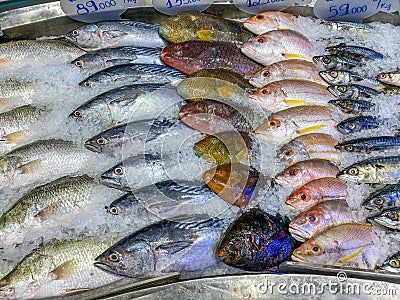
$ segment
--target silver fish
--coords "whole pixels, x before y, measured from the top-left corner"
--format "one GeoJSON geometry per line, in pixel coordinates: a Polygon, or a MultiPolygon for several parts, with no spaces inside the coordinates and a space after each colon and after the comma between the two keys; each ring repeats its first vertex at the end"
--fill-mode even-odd
{"type": "Polygon", "coordinates": [[[328,91],[336,97],[343,99],[366,99],[370,98],[375,95],[382,93],[382,92],[372,88],[356,84],[352,84],[350,85],[334,85],[327,87],[328,91]]]}
{"type": "Polygon", "coordinates": [[[183,99],[177,94],[175,87],[161,84],[136,84],[117,88],[101,94],[89,100],[76,109],[70,114],[69,118],[84,123],[89,123],[99,125],[104,129],[129,122],[151,119],[161,116],[168,117],[168,116],[177,118],[180,108],[183,103],[183,99]]]}
{"type": "Polygon", "coordinates": [[[378,268],[380,269],[391,272],[398,273],[400,272],[400,251],[399,251],[384,261],[384,263],[378,268]]]}
{"type": "Polygon", "coordinates": [[[373,102],[364,100],[346,99],[337,99],[335,100],[330,100],[328,103],[333,105],[337,107],[343,112],[349,114],[359,114],[363,112],[369,111],[373,109],[375,105],[373,102]]]}
{"type": "Polygon", "coordinates": [[[324,55],[320,56],[315,56],[313,57],[313,61],[318,64],[318,65],[327,69],[345,68],[349,68],[362,65],[361,61],[356,59],[344,56],[338,55],[324,55]]]}
{"type": "Polygon", "coordinates": [[[150,84],[154,83],[159,84],[164,84],[168,83],[176,85],[187,76],[175,69],[167,66],[150,64],[125,64],[111,67],[98,72],[90,76],[78,84],[81,86],[86,87],[95,87],[100,90],[114,88],[124,86],[130,84],[150,84]]]}
{"type": "Polygon", "coordinates": [[[128,47],[110,48],[102,49],[84,54],[71,62],[74,65],[92,74],[101,70],[117,65],[138,63],[141,64],[153,64],[164,65],[161,61],[161,49],[157,48],[139,47],[134,47],[126,46],[128,47]]]}
{"type": "Polygon", "coordinates": [[[372,221],[370,220],[374,221],[379,224],[390,229],[396,230],[400,230],[400,206],[398,206],[385,210],[377,215],[367,218],[367,220],[372,221]]]}
{"type": "Polygon", "coordinates": [[[216,264],[215,253],[217,241],[222,231],[222,221],[218,219],[214,218],[205,221],[194,223],[181,223],[165,220],[160,222],[146,227],[129,235],[112,246],[96,258],[95,266],[107,271],[120,275],[138,278],[147,278],[173,271],[196,271],[203,270],[216,264]]]}
{"type": "Polygon", "coordinates": [[[159,26],[135,21],[104,21],[90,24],[86,24],[66,34],[65,38],[82,49],[90,51],[106,48],[127,46],[144,47],[162,47],[166,45],[165,41],[158,35],[159,26]]]}
{"type": "Polygon", "coordinates": [[[33,83],[29,82],[17,81],[9,79],[0,84],[0,111],[7,111],[13,108],[18,107],[24,104],[28,104],[32,103],[34,97],[37,91],[33,83]]]}
{"type": "Polygon", "coordinates": [[[382,90],[387,86],[374,78],[371,78],[351,71],[343,70],[329,70],[325,71],[320,71],[319,73],[322,78],[328,83],[332,85],[347,85],[356,83],[357,84],[370,87],[378,90],[382,90]]]}

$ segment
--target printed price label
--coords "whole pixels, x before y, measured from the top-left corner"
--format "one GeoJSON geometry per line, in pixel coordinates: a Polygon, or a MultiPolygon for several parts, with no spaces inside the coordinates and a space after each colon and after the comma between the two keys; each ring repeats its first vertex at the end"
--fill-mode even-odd
{"type": "Polygon", "coordinates": [[[212,3],[213,5],[214,0],[153,0],[153,7],[157,10],[165,14],[170,15],[174,15],[178,13],[192,11],[198,11],[198,12],[206,10],[212,3]]]}
{"type": "Polygon", "coordinates": [[[128,8],[137,6],[139,7],[144,5],[145,0],[61,0],[60,2],[62,10],[70,17],[76,20],[84,22],[93,22],[105,20],[119,20],[122,13],[128,8]]]}
{"type": "Polygon", "coordinates": [[[397,11],[399,7],[399,0],[358,0],[354,1],[334,0],[318,0],[314,7],[314,13],[318,18],[335,21],[341,21],[362,22],[363,19],[373,15],[380,11],[389,13],[397,11]]]}
{"type": "Polygon", "coordinates": [[[248,13],[253,14],[257,14],[261,12],[268,11],[279,11],[289,7],[295,4],[301,6],[310,4],[312,0],[233,0],[233,4],[242,11],[248,13]]]}

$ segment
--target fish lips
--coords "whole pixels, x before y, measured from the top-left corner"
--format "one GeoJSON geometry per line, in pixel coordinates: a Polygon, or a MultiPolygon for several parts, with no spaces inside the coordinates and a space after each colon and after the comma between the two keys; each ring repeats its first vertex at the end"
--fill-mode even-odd
{"type": "Polygon", "coordinates": [[[311,235],[310,233],[306,231],[301,228],[295,227],[293,225],[289,225],[289,231],[293,238],[300,242],[304,242],[311,237],[311,235]]]}
{"type": "Polygon", "coordinates": [[[111,177],[107,172],[102,174],[99,180],[99,183],[109,187],[117,189],[128,192],[131,191],[130,188],[124,186],[118,178],[112,177],[111,177]]]}
{"type": "Polygon", "coordinates": [[[84,144],[85,148],[86,148],[91,151],[94,152],[98,153],[102,153],[103,152],[101,147],[99,147],[93,143],[89,140],[87,140],[84,144]]]}

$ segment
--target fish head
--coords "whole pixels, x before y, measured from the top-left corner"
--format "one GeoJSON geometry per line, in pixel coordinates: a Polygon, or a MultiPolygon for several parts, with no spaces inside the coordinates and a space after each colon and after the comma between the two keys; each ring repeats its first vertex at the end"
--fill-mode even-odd
{"type": "Polygon", "coordinates": [[[396,273],[400,272],[400,253],[396,253],[396,254],[386,259],[382,265],[378,267],[379,269],[389,271],[387,272],[392,272],[396,273]]]}
{"type": "Polygon", "coordinates": [[[360,152],[362,150],[362,146],[357,146],[357,145],[350,142],[346,142],[342,143],[335,145],[335,149],[343,151],[352,152],[360,152]]]}
{"type": "Polygon", "coordinates": [[[101,125],[106,127],[112,124],[112,120],[111,113],[106,104],[102,103],[95,101],[97,102],[91,102],[82,105],[74,110],[69,116],[69,120],[73,120],[77,122],[88,123],[97,125],[101,125]]]}
{"type": "Polygon", "coordinates": [[[314,238],[311,238],[306,241],[300,246],[293,251],[292,256],[291,255],[292,260],[300,262],[316,264],[322,264],[326,261],[326,257],[325,253],[326,253],[324,245],[314,238]]]}
{"type": "Polygon", "coordinates": [[[156,263],[152,252],[150,246],[146,241],[133,238],[129,240],[129,236],[122,240],[105,251],[95,259],[95,266],[105,271],[123,276],[134,277],[140,277],[155,271],[156,263]]]}
{"type": "Polygon", "coordinates": [[[95,75],[90,76],[78,84],[81,86],[87,88],[91,88],[99,86],[113,83],[119,80],[120,78],[119,74],[105,71],[100,71],[100,72],[93,74],[95,75]]]}
{"type": "Polygon", "coordinates": [[[131,211],[139,206],[139,202],[132,192],[127,194],[115,200],[106,208],[108,213],[112,214],[113,215],[126,215],[130,214],[131,211]]]}
{"type": "Polygon", "coordinates": [[[389,195],[384,195],[380,194],[376,195],[373,194],[367,198],[362,204],[366,209],[373,210],[380,210],[385,208],[389,208],[394,206],[396,202],[396,197],[391,198],[389,195]]]}
{"type": "Polygon", "coordinates": [[[250,18],[243,23],[243,26],[250,31],[256,34],[261,34],[269,31],[281,29],[281,30],[295,27],[294,16],[287,13],[276,11],[266,11],[268,12],[263,12],[256,15],[250,18]]]}
{"type": "Polygon", "coordinates": [[[88,53],[82,56],[77,58],[71,62],[71,64],[81,69],[90,70],[91,70],[102,67],[102,68],[106,68],[112,66],[110,65],[104,64],[105,58],[104,60],[103,55],[93,52],[95,53],[88,53]]]}
{"type": "Polygon", "coordinates": [[[120,127],[116,129],[116,127],[101,133],[87,140],[84,145],[88,150],[99,153],[106,152],[111,152],[115,148],[122,144],[123,139],[125,135],[126,126],[117,127],[120,127]]]}
{"type": "Polygon", "coordinates": [[[101,39],[101,35],[99,27],[95,24],[87,24],[82,26],[67,33],[65,37],[67,40],[85,50],[94,50],[98,49],[101,45],[102,41],[101,39]]]}
{"type": "Polygon", "coordinates": [[[309,188],[303,186],[298,189],[290,195],[286,199],[285,203],[292,208],[304,210],[316,204],[317,200],[313,197],[314,192],[309,188]]]}
{"type": "Polygon", "coordinates": [[[277,155],[281,162],[286,162],[291,165],[292,164],[297,163],[295,162],[306,160],[311,158],[304,144],[299,141],[295,140],[293,140],[288,143],[284,145],[278,150],[278,154],[277,155]]]}
{"type": "Polygon", "coordinates": [[[328,69],[331,69],[336,67],[338,63],[333,56],[329,55],[323,55],[321,56],[314,56],[313,59],[314,62],[321,67],[328,69]]]}
{"type": "Polygon", "coordinates": [[[343,134],[349,134],[354,132],[358,132],[365,128],[368,128],[369,126],[368,121],[362,121],[361,119],[355,118],[349,118],[351,119],[347,119],[337,124],[337,130],[343,134]]]}
{"type": "Polygon", "coordinates": [[[320,71],[319,74],[327,83],[335,85],[345,84],[344,80],[344,76],[342,71],[338,70],[327,70],[323,71],[320,71]]]}
{"type": "Polygon", "coordinates": [[[195,41],[191,41],[189,42],[185,42],[174,44],[167,46],[162,50],[161,55],[161,59],[165,64],[183,72],[183,73],[190,74],[195,72],[202,68],[202,59],[200,59],[203,51],[204,51],[204,42],[199,41],[199,44],[195,41]]]}
{"type": "Polygon", "coordinates": [[[398,81],[399,77],[400,77],[398,73],[397,75],[389,72],[384,72],[386,73],[379,73],[376,77],[377,80],[383,83],[385,83],[390,84],[394,82],[392,81],[398,81]]]}
{"type": "Polygon", "coordinates": [[[303,242],[312,237],[319,227],[324,225],[327,221],[325,217],[324,211],[317,205],[316,205],[305,211],[301,213],[291,222],[289,226],[289,230],[293,237],[297,240],[303,242]]]}
{"type": "Polygon", "coordinates": [[[328,91],[336,97],[344,99],[346,98],[350,98],[353,96],[354,92],[353,90],[346,85],[331,85],[333,86],[328,86],[328,91]]]}
{"type": "Polygon", "coordinates": [[[400,224],[400,209],[397,207],[394,208],[386,210],[379,214],[370,218],[367,219],[371,219],[383,226],[385,226],[389,228],[395,229],[399,228],[400,224]]]}
{"type": "Polygon", "coordinates": [[[302,184],[306,175],[307,171],[305,167],[298,164],[293,164],[295,165],[290,166],[283,171],[275,176],[275,181],[280,184],[284,184],[294,186],[298,186],[302,184]]]}
{"type": "Polygon", "coordinates": [[[337,174],[337,177],[342,179],[351,181],[356,182],[362,182],[366,179],[370,178],[371,174],[370,170],[361,166],[355,164],[348,167],[341,171],[337,174]]]}
{"type": "Polygon", "coordinates": [[[128,182],[126,176],[126,169],[123,164],[124,163],[120,163],[108,170],[102,174],[100,179],[100,183],[112,188],[120,189],[121,190],[128,191],[130,190],[128,182]]]}
{"type": "Polygon", "coordinates": [[[340,108],[343,112],[347,113],[351,113],[354,109],[355,108],[353,104],[350,100],[346,99],[338,99],[334,100],[330,100],[328,103],[340,108]]]}
{"type": "Polygon", "coordinates": [[[286,95],[282,88],[282,85],[278,82],[273,82],[261,88],[249,96],[250,99],[255,101],[261,106],[271,110],[277,107],[281,102],[281,101],[285,99],[286,95]]]}
{"type": "Polygon", "coordinates": [[[172,43],[177,43],[185,41],[199,40],[199,37],[196,33],[200,28],[197,23],[198,23],[200,14],[191,12],[189,13],[180,13],[174,16],[168,18],[161,22],[159,30],[160,35],[167,40],[172,43]]]}
{"type": "Polygon", "coordinates": [[[249,82],[253,85],[260,88],[273,81],[273,77],[278,76],[279,76],[275,70],[271,70],[273,65],[270,66],[268,66],[257,72],[249,79],[249,82]]]}
{"type": "Polygon", "coordinates": [[[266,63],[274,60],[273,54],[273,50],[271,45],[271,41],[268,36],[268,33],[264,33],[244,44],[241,49],[242,53],[254,60],[258,62],[262,62],[264,65],[268,65],[271,63],[266,63]]]}
{"type": "Polygon", "coordinates": [[[265,122],[258,128],[257,128],[255,132],[262,135],[268,139],[272,141],[274,141],[277,137],[280,141],[280,139],[284,139],[287,137],[288,133],[288,128],[286,123],[283,117],[282,117],[277,114],[273,114],[268,118],[266,122],[265,122]]]}

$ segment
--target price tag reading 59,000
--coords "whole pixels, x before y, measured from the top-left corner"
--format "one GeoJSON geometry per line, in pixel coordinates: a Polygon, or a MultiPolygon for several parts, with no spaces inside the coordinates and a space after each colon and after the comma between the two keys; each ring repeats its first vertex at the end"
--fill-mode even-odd
{"type": "Polygon", "coordinates": [[[85,22],[92,22],[104,20],[116,20],[120,19],[120,15],[127,9],[131,7],[140,6],[144,5],[144,0],[61,0],[60,4],[63,11],[70,17],[77,20],[85,22]]]}
{"type": "Polygon", "coordinates": [[[314,7],[314,14],[319,18],[328,20],[360,22],[364,19],[375,14],[380,11],[386,12],[390,13],[398,10],[399,6],[399,0],[358,0],[354,1],[346,0],[318,0],[314,7]]]}

